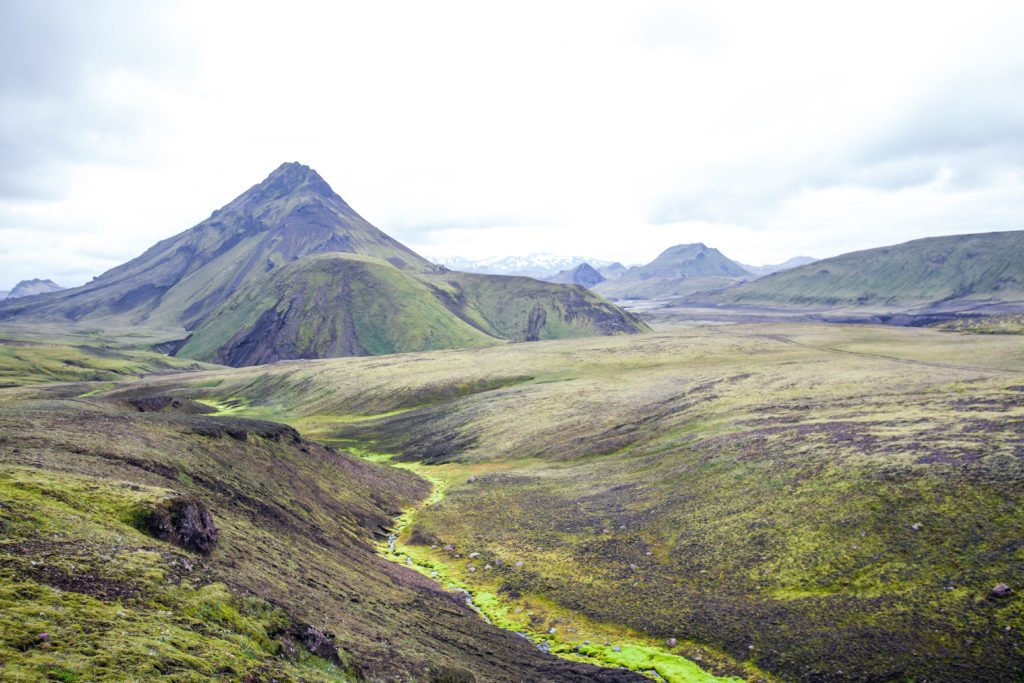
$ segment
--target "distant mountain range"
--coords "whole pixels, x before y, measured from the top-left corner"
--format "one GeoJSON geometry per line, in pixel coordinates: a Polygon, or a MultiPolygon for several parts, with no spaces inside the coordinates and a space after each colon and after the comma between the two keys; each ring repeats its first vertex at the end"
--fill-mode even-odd
{"type": "Polygon", "coordinates": [[[633,333],[647,329],[643,322],[583,288],[519,278],[450,272],[433,264],[371,225],[338,196],[315,171],[301,164],[287,163],[198,225],[151,247],[141,256],[111,270],[82,287],[19,300],[0,301],[0,320],[40,320],[163,330],[169,336],[191,333],[181,344],[180,355],[235,365],[250,365],[285,359],[393,353],[599,334],[633,333]]]}
{"type": "Polygon", "coordinates": [[[562,271],[571,270],[585,262],[595,269],[613,264],[609,261],[577,256],[564,256],[545,253],[535,253],[524,256],[499,256],[480,259],[472,259],[454,256],[432,258],[433,262],[450,269],[464,272],[522,276],[544,279],[552,278],[562,271]]]}
{"type": "Polygon", "coordinates": [[[717,293],[692,297],[695,301],[706,300],[719,305],[742,305],[826,308],[850,307],[892,310],[924,309],[950,311],[962,311],[1009,304],[1024,307],[1024,230],[925,238],[897,245],[849,253],[773,274],[717,293]]]}
{"type": "Polygon", "coordinates": [[[745,279],[754,278],[753,274],[715,249],[701,243],[672,246],[646,265],[632,267],[615,279],[602,282],[593,287],[594,291],[613,299],[635,300],[642,299],[657,299],[688,294],[693,292],[724,288],[745,279]]]}

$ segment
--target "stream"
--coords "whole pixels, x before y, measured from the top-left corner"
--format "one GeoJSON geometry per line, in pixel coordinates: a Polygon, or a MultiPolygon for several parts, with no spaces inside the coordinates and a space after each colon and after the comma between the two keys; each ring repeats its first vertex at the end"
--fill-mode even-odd
{"type": "MultiPolygon", "coordinates": [[[[385,558],[418,571],[448,589],[462,594],[468,607],[476,613],[487,623],[493,625],[493,621],[474,600],[472,592],[453,579],[445,577],[430,564],[417,562],[413,556],[399,547],[398,542],[403,531],[415,521],[417,513],[444,499],[448,482],[422,472],[416,466],[396,465],[419,474],[433,485],[432,493],[418,506],[407,510],[394,520],[394,525],[386,539],[386,551],[383,543],[380,552],[385,558]]],[[[669,657],[685,662],[688,667],[694,667],[693,675],[673,675],[654,668],[638,668],[628,667],[612,660],[607,660],[575,650],[593,664],[604,667],[632,669],[656,681],[675,683],[725,681],[741,683],[738,679],[722,679],[700,669],[696,664],[677,655],[662,652],[662,657],[669,657]]],[[[556,656],[561,656],[561,652],[555,651],[550,640],[546,635],[499,626],[505,630],[531,642],[541,651],[556,656]]],[[[447,568],[442,564],[439,568],[447,568]]]]}

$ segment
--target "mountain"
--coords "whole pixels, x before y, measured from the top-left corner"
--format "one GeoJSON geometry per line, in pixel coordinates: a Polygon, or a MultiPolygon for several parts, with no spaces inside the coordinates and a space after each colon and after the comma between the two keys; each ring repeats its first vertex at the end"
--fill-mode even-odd
{"type": "Polygon", "coordinates": [[[246,285],[197,329],[177,355],[235,366],[262,364],[283,359],[370,355],[494,344],[499,341],[474,327],[446,309],[431,287],[384,260],[351,254],[330,253],[307,257],[286,265],[246,285]]]}
{"type": "Polygon", "coordinates": [[[474,260],[456,256],[435,258],[436,262],[450,269],[465,272],[522,276],[544,279],[550,278],[562,271],[572,269],[584,263],[597,267],[611,264],[606,261],[575,256],[562,256],[544,253],[535,253],[525,256],[514,256],[492,257],[474,260]]]}
{"type": "Polygon", "coordinates": [[[719,303],[813,307],[871,307],[883,309],[905,309],[927,307],[937,310],[963,310],[994,303],[1024,304],[1024,230],[926,238],[897,245],[849,253],[777,273],[709,297],[719,303]]]}
{"type": "Polygon", "coordinates": [[[552,282],[566,284],[575,284],[590,288],[604,281],[606,278],[587,263],[583,263],[570,270],[564,270],[548,280],[552,282]]]}
{"type": "Polygon", "coordinates": [[[615,262],[608,265],[597,268],[598,273],[608,280],[616,279],[625,274],[628,270],[621,262],[615,262]]]}
{"type": "Polygon", "coordinates": [[[818,259],[806,256],[798,256],[789,259],[780,264],[755,266],[744,264],[740,264],[744,269],[757,276],[764,276],[773,273],[816,262],[818,259]]]}
{"type": "Polygon", "coordinates": [[[193,228],[154,245],[141,256],[111,270],[82,287],[64,291],[21,307],[8,301],[0,307],[0,319],[28,314],[35,318],[70,321],[85,320],[127,325],[146,324],[168,328],[196,326],[215,308],[229,299],[245,283],[279,266],[312,254],[339,251],[378,257],[411,272],[430,272],[437,267],[366,222],[313,170],[299,163],[285,163],[257,184],[193,228]]]}
{"type": "Polygon", "coordinates": [[[75,322],[163,331],[162,339],[189,336],[177,351],[185,356],[241,366],[286,359],[394,353],[598,334],[632,333],[648,329],[643,322],[584,289],[514,277],[461,274],[436,266],[366,222],[309,167],[289,162],[195,227],[155,245],[139,257],[100,276],[86,286],[33,299],[31,305],[0,302],[0,319],[75,322]]]}
{"type": "Polygon", "coordinates": [[[751,277],[750,273],[737,263],[729,259],[716,249],[708,247],[702,243],[677,245],[669,248],[648,264],[631,268],[617,279],[604,282],[594,287],[594,291],[614,299],[655,299],[726,287],[734,284],[742,279],[751,277]]]}
{"type": "Polygon", "coordinates": [[[635,332],[646,328],[639,320],[583,289],[540,282],[533,279],[451,272],[429,276],[412,275],[381,259],[351,254],[334,253],[311,256],[286,265],[246,285],[199,326],[176,355],[234,366],[257,365],[284,359],[360,356],[493,345],[505,340],[520,341],[635,332]]]}
{"type": "Polygon", "coordinates": [[[32,279],[19,282],[11,291],[6,293],[6,298],[12,299],[37,295],[41,294],[61,291],[66,289],[49,279],[32,279]]]}

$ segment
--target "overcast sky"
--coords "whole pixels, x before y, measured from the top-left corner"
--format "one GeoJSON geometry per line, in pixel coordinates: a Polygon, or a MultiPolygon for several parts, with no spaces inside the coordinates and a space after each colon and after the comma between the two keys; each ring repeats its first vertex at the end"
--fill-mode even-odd
{"type": "Polygon", "coordinates": [[[75,286],[202,220],[287,160],[310,164],[366,219],[425,255],[486,256],[548,252],[638,263],[677,243],[702,241],[747,264],[773,263],[801,253],[820,257],[932,235],[1024,228],[1024,2],[616,2],[211,2],[0,0],[0,290],[33,276],[75,286]]]}

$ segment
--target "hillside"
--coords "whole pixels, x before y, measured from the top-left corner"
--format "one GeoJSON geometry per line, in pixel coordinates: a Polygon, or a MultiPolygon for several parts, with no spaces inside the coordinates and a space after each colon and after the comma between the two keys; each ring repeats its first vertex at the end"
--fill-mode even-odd
{"type": "Polygon", "coordinates": [[[13,299],[40,294],[62,291],[65,288],[48,279],[37,279],[25,280],[18,282],[13,289],[6,293],[6,298],[13,299]]]}
{"type": "Polygon", "coordinates": [[[104,325],[144,324],[163,328],[194,327],[250,280],[281,265],[312,254],[327,252],[349,252],[382,258],[410,272],[429,272],[436,267],[365,221],[311,169],[298,163],[286,163],[197,226],[154,245],[140,256],[103,274],[89,284],[22,304],[8,300],[0,304],[0,319],[30,318],[60,321],[85,321],[104,325]]]}
{"type": "Polygon", "coordinates": [[[771,275],[715,295],[709,299],[721,304],[815,307],[858,307],[888,309],[929,308],[939,310],[969,309],[985,304],[1006,302],[1024,304],[1024,230],[928,238],[897,245],[849,253],[771,275]]]}
{"type": "Polygon", "coordinates": [[[587,263],[584,263],[572,269],[568,270],[564,270],[549,279],[550,282],[579,285],[590,288],[607,279],[587,263]]]}
{"type": "Polygon", "coordinates": [[[271,422],[213,415],[209,405],[165,396],[134,396],[130,390],[113,399],[94,396],[105,384],[41,384],[28,368],[20,380],[31,387],[0,390],[0,679],[29,681],[121,681],[125,680],[331,682],[405,680],[425,683],[522,680],[627,683],[646,680],[635,674],[556,659],[525,640],[483,622],[458,595],[382,556],[387,533],[399,512],[425,499],[431,484],[411,473],[375,464],[304,439],[293,428],[271,422]]]}
{"type": "Polygon", "coordinates": [[[357,255],[332,253],[309,257],[290,263],[247,285],[199,326],[177,355],[235,366],[266,363],[284,359],[371,355],[494,344],[499,342],[448,311],[435,295],[432,288],[385,261],[357,255]]]}
{"type": "Polygon", "coordinates": [[[742,279],[752,277],[739,264],[729,259],[716,249],[698,243],[673,246],[663,252],[650,263],[640,266],[634,266],[617,278],[596,285],[593,290],[612,299],[658,299],[730,286],[742,279]]]}

